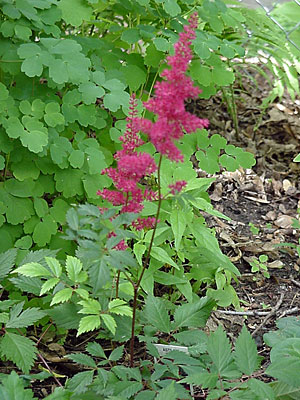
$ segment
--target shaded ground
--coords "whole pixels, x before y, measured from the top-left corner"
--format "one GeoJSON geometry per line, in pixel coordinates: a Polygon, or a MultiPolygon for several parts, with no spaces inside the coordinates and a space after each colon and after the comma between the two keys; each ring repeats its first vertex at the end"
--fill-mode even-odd
{"type": "Polygon", "coordinates": [[[293,101],[287,96],[281,101],[275,101],[266,111],[261,120],[260,104],[267,91],[263,80],[256,76],[260,85],[255,89],[247,80],[243,80],[243,86],[235,89],[241,93],[237,100],[237,106],[239,126],[239,134],[237,139],[231,119],[221,96],[217,95],[206,101],[202,100],[193,105],[195,112],[211,121],[210,132],[224,135],[229,143],[239,146],[250,151],[255,155],[258,164],[251,170],[219,174],[210,192],[214,207],[231,218],[230,222],[209,216],[209,225],[216,229],[220,245],[224,253],[228,255],[241,272],[240,284],[236,288],[246,315],[240,315],[234,311],[230,314],[215,312],[210,320],[211,328],[219,324],[223,325],[230,336],[234,339],[245,322],[257,342],[259,350],[266,356],[263,345],[262,336],[265,332],[276,328],[275,321],[285,315],[300,315],[300,297],[299,293],[300,281],[299,270],[300,266],[299,257],[295,248],[278,246],[281,243],[298,243],[300,229],[293,228],[293,220],[298,217],[297,211],[300,207],[299,163],[291,162],[300,151],[300,100],[293,101]],[[251,261],[262,255],[269,256],[266,264],[270,278],[264,277],[262,273],[251,274],[251,261]]]}

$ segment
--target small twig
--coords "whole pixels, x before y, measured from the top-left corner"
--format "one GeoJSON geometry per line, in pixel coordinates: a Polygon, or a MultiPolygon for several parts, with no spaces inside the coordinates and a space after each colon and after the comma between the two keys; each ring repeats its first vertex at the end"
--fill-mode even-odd
{"type": "Polygon", "coordinates": [[[52,376],[56,382],[60,387],[64,387],[63,386],[60,382],[56,377],[52,370],[51,369],[47,362],[44,358],[40,353],[37,354],[38,356],[44,364],[48,370],[52,375],[52,376]]]}
{"type": "Polygon", "coordinates": [[[246,316],[265,316],[269,314],[269,312],[263,311],[233,311],[227,310],[216,310],[215,312],[228,315],[246,316]]]}
{"type": "Polygon", "coordinates": [[[290,280],[295,286],[300,287],[300,283],[292,278],[291,276],[290,279],[290,280]]]}
{"type": "Polygon", "coordinates": [[[268,314],[264,319],[260,325],[252,332],[251,336],[254,336],[266,323],[279,309],[283,301],[284,297],[284,293],[282,293],[281,292],[280,297],[277,303],[268,314]]]}
{"type": "Polygon", "coordinates": [[[293,308],[286,310],[281,314],[280,314],[279,318],[283,318],[284,316],[289,315],[295,313],[299,311],[299,307],[293,307],[293,308]]]}

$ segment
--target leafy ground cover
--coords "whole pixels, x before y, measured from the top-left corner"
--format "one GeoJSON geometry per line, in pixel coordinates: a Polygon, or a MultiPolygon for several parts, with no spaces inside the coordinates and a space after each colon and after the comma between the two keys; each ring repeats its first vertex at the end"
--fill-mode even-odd
{"type": "MultiPolygon", "coordinates": [[[[3,1],[1,25],[1,173],[1,324],[0,355],[3,362],[0,389],[2,398],[92,399],[187,399],[191,398],[224,399],[299,399],[299,336],[297,281],[299,251],[297,210],[299,189],[297,164],[292,161],[298,151],[298,64],[295,51],[265,16],[256,11],[239,8],[227,8],[221,1],[197,3],[190,1],[76,1],[76,8],[70,0],[44,1],[3,1]]],[[[295,31],[292,40],[299,40],[295,31]]]]}

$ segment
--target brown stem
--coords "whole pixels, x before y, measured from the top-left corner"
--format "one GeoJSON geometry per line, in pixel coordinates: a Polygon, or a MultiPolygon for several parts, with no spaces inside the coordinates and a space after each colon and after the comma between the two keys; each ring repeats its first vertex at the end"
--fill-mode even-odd
{"type": "Polygon", "coordinates": [[[134,293],[133,302],[133,306],[132,325],[131,330],[130,353],[130,366],[133,367],[134,348],[135,330],[136,311],[137,305],[137,300],[138,290],[140,286],[143,276],[148,266],[150,260],[150,256],[153,244],[157,226],[161,205],[162,200],[161,191],[161,181],[160,172],[162,160],[162,155],[160,155],[158,166],[157,178],[158,182],[158,204],[156,216],[152,234],[147,254],[146,258],[143,264],[141,274],[137,281],[137,283],[133,284],[134,293]]]}

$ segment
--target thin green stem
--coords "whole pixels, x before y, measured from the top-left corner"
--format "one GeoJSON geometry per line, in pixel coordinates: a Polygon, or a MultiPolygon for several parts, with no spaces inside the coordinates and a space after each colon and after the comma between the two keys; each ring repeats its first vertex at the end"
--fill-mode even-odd
{"type": "Polygon", "coordinates": [[[155,219],[155,223],[152,234],[147,254],[146,258],[143,264],[142,270],[140,276],[137,281],[137,283],[133,284],[134,293],[133,302],[132,328],[131,330],[130,353],[130,366],[133,367],[134,347],[135,329],[137,302],[138,291],[143,277],[146,270],[148,266],[150,259],[151,252],[154,241],[160,211],[161,207],[162,198],[161,193],[161,178],[160,174],[162,159],[162,153],[160,155],[158,166],[157,178],[158,182],[158,204],[157,211],[155,219]]]}

